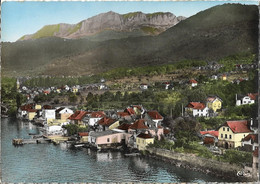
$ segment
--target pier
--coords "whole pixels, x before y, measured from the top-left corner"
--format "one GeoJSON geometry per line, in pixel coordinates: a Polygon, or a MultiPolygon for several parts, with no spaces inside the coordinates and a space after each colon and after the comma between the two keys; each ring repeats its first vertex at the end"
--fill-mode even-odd
{"type": "Polygon", "coordinates": [[[12,141],[13,145],[17,145],[32,144],[45,143],[49,143],[51,140],[47,138],[39,138],[35,139],[13,139],[12,141]]]}

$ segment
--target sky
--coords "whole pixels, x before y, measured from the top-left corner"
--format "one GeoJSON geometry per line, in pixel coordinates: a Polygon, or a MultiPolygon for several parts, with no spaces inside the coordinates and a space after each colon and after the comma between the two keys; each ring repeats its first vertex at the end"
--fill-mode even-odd
{"type": "Polygon", "coordinates": [[[73,2],[31,2],[27,1],[23,2],[18,2],[6,1],[2,3],[1,12],[2,21],[1,22],[1,41],[8,42],[15,42],[24,35],[28,34],[32,34],[36,32],[44,26],[53,24],[64,23],[75,24],[81,21],[101,13],[112,11],[122,14],[138,11],[145,13],[164,12],[170,12],[177,16],[182,16],[189,17],[201,11],[220,4],[229,3],[254,4],[258,6],[258,1],[193,1],[187,2],[159,1],[154,2],[150,1],[138,1],[140,2],[132,1],[111,1],[107,2],[103,1],[73,2]]]}

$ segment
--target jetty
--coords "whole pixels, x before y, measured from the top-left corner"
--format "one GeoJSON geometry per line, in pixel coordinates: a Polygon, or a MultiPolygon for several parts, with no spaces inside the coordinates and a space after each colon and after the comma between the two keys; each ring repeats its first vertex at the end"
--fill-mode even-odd
{"type": "Polygon", "coordinates": [[[19,139],[13,139],[12,141],[13,145],[17,145],[32,144],[45,143],[49,143],[50,141],[50,139],[46,138],[29,139],[21,139],[17,138],[19,139]]]}

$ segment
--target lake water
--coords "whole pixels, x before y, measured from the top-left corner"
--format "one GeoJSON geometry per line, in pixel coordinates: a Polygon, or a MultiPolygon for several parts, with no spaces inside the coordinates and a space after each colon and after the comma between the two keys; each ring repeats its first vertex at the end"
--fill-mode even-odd
{"type": "Polygon", "coordinates": [[[18,182],[90,182],[156,182],[219,182],[224,181],[223,179],[214,177],[198,172],[196,172],[176,167],[166,162],[155,160],[151,158],[135,157],[126,157],[120,152],[98,152],[83,148],[75,149],[68,148],[65,143],[60,145],[46,144],[29,144],[17,147],[12,145],[12,138],[30,138],[29,133],[37,133],[39,132],[38,128],[30,123],[21,121],[16,119],[6,118],[2,118],[1,122],[2,142],[2,166],[2,181],[11,183],[18,182]]]}

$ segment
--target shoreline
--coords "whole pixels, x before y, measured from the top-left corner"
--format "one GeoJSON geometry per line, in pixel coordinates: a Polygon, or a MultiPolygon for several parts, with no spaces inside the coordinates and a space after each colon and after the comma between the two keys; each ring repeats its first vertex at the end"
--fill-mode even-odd
{"type": "Polygon", "coordinates": [[[242,167],[235,165],[223,162],[215,161],[211,159],[208,159],[196,156],[189,154],[180,153],[172,152],[168,150],[158,149],[152,148],[154,149],[148,149],[144,152],[141,153],[145,157],[163,161],[182,168],[188,169],[193,171],[197,171],[205,174],[230,180],[229,182],[257,182],[257,180],[255,180],[251,177],[238,177],[237,175],[237,171],[243,169],[242,167]],[[218,167],[216,164],[216,163],[220,165],[218,167]],[[214,168],[214,166],[217,166],[217,167],[214,168]]]}

